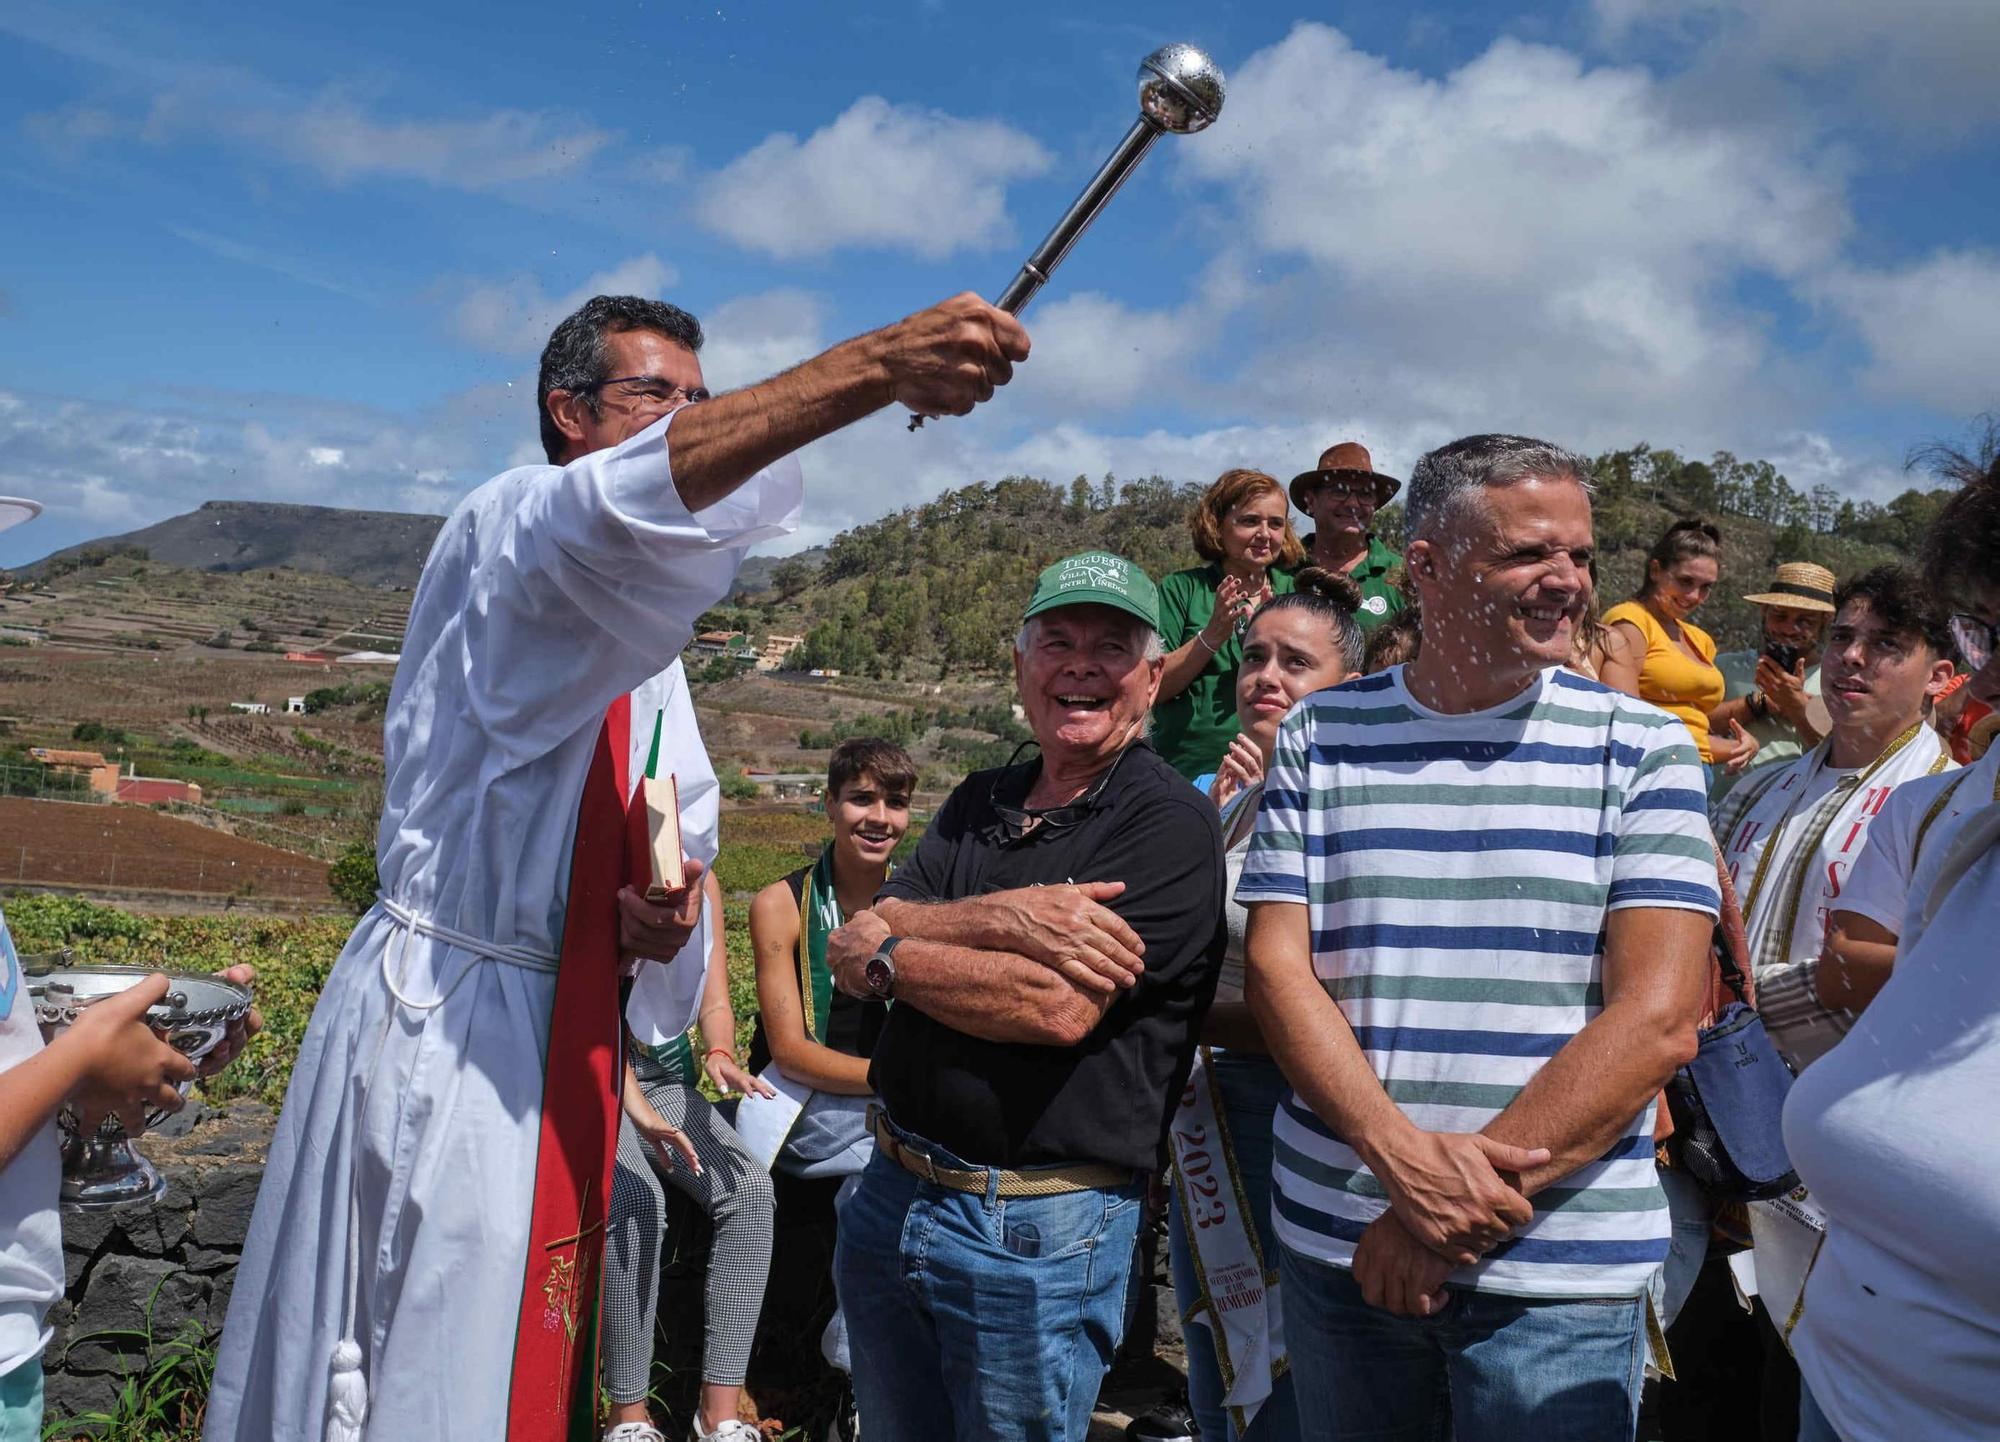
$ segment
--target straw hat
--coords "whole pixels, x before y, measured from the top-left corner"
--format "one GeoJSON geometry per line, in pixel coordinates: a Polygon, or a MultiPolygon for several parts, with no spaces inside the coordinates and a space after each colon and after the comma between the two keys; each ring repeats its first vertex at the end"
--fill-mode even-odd
{"type": "Polygon", "coordinates": [[[1834,574],[1826,568],[1813,563],[1795,562],[1778,565],[1771,589],[1762,593],[1745,595],[1742,599],[1755,604],[1781,606],[1830,614],[1835,613],[1834,593],[1836,582],[1834,574]]]}
{"type": "Polygon", "coordinates": [[[1317,467],[1292,478],[1289,489],[1291,500],[1300,511],[1310,515],[1309,497],[1321,482],[1335,478],[1362,477],[1373,481],[1377,507],[1386,504],[1400,489],[1401,481],[1374,471],[1369,450],[1355,441],[1342,441],[1322,452],[1317,467]]]}

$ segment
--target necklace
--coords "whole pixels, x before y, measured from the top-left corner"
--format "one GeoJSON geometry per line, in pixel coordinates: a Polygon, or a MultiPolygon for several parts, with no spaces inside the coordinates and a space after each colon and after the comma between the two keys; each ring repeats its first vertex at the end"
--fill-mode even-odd
{"type": "MultiPolygon", "coordinates": [[[[1795,796],[1789,802],[1770,833],[1742,906],[1746,920],[1752,915],[1785,830],[1811,782],[1831,754],[1831,737],[1820,744],[1795,796]]],[[[1856,775],[1836,783],[1835,792],[1851,792],[1863,785],[1925,729],[1921,718],[1892,741],[1876,759],[1856,775]]],[[[1808,868],[1802,864],[1797,870],[1780,928],[1773,934],[1782,946],[1789,944],[1796,921],[1808,868]]],[[[1810,836],[1802,838],[1794,854],[1809,859],[1821,843],[1840,807],[1836,805],[1827,809],[1810,836]]],[[[1950,753],[1942,752],[1933,772],[1942,768],[1950,753]]]]}

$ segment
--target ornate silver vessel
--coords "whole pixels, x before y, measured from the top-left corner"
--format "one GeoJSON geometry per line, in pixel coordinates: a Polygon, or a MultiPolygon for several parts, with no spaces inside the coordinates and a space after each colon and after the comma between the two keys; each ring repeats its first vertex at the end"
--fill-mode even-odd
{"type": "MultiPolygon", "coordinates": [[[[66,1207],[87,1212],[149,1206],[165,1191],[165,1181],[157,1169],[137,1149],[116,1115],[106,1117],[88,1136],[82,1135],[73,1111],[66,1106],[57,1118],[62,1147],[61,1201],[66,1207]]],[[[230,1027],[246,1015],[253,999],[245,987],[210,976],[171,974],[169,994],[147,1011],[148,1021],[177,1049],[198,1065],[225,1037],[230,1027]]],[[[38,1020],[51,1039],[72,1025],[88,1006],[123,991],[153,974],[151,969],[116,966],[82,966],[30,971],[28,981],[38,1020]]],[[[147,1126],[157,1126],[166,1114],[156,1109],[148,1111],[147,1126]]]]}

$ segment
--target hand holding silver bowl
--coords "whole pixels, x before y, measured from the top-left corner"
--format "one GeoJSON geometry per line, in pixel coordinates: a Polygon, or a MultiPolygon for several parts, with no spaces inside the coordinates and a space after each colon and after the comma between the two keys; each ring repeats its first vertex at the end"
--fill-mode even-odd
{"type": "Polygon", "coordinates": [[[147,969],[115,966],[70,967],[28,978],[38,1020],[51,1040],[76,1027],[114,1027],[142,1020],[186,1062],[174,1066],[164,1082],[158,1064],[141,1063],[129,1086],[97,1084],[79,1094],[58,1116],[63,1158],[61,1200],[77,1210],[112,1210],[151,1204],[164,1192],[165,1182],[155,1167],[132,1149],[133,1131],[153,1127],[179,1106],[203,1061],[229,1040],[231,1031],[250,1014],[252,998],[248,988],[217,976],[167,975],[162,993],[141,1008],[117,1000],[135,988],[162,991],[147,969]]]}

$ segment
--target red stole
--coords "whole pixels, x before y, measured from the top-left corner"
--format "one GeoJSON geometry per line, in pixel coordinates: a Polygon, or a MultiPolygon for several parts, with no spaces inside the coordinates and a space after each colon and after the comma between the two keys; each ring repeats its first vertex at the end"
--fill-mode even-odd
{"type": "Polygon", "coordinates": [[[622,1084],[618,891],[625,881],[631,697],[622,694],[607,710],[579,804],[560,960],[550,1026],[525,1280],[517,1323],[506,1442],[554,1442],[560,1438],[596,1438],[598,1295],[622,1084]]]}

